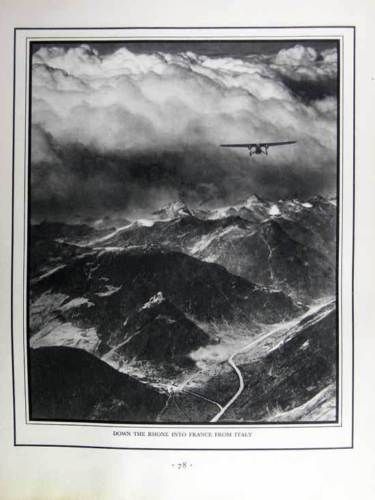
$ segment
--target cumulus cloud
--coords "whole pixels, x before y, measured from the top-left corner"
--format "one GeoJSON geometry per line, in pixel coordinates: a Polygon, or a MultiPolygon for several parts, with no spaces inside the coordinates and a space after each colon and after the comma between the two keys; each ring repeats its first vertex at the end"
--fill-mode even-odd
{"type": "Polygon", "coordinates": [[[210,57],[192,52],[136,54],[124,47],[104,56],[86,44],[66,49],[62,46],[42,46],[33,56],[32,83],[32,206],[35,213],[99,210],[103,209],[154,210],[160,203],[182,195],[193,204],[228,202],[254,191],[272,197],[287,196],[296,193],[307,195],[334,189],[336,170],[336,129],[337,101],[335,93],[337,66],[336,48],[318,53],[314,48],[299,46],[280,50],[277,54],[234,57],[210,57]],[[221,142],[273,141],[295,139],[296,146],[276,149],[267,157],[249,157],[246,151],[219,148],[221,142]]]}
{"type": "Polygon", "coordinates": [[[319,53],[314,48],[297,45],[295,47],[280,50],[277,55],[272,59],[276,70],[286,74],[292,78],[310,80],[320,80],[335,79],[337,72],[337,49],[328,49],[319,53]]]}

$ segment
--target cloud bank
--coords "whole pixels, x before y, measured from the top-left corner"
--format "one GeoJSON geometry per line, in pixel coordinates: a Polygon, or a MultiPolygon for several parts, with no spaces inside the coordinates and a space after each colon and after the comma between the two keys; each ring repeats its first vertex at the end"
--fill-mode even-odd
{"type": "Polygon", "coordinates": [[[171,200],[181,196],[194,205],[205,203],[213,205],[235,201],[253,192],[275,198],[297,195],[306,197],[321,192],[334,192],[336,181],[336,152],[337,104],[336,91],[337,55],[335,47],[319,52],[314,48],[298,45],[273,54],[236,57],[210,57],[192,52],[136,54],[124,47],[103,56],[86,44],[66,49],[62,46],[43,46],[33,54],[32,79],[32,210],[34,215],[46,216],[51,213],[65,215],[116,210],[127,212],[150,211],[171,200]],[[246,151],[219,148],[221,142],[274,141],[291,139],[299,141],[295,146],[273,149],[268,157],[254,156],[250,159],[246,151]]]}

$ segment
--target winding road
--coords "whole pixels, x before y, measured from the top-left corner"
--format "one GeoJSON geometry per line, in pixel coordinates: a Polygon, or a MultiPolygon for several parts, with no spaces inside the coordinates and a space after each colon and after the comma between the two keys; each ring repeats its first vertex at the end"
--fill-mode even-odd
{"type": "MultiPolygon", "coordinates": [[[[241,371],[239,369],[233,359],[238,355],[248,350],[268,338],[285,329],[285,324],[275,328],[251,342],[232,354],[228,359],[228,363],[234,370],[239,380],[239,386],[237,391],[232,397],[210,421],[212,423],[218,422],[219,420],[238,398],[243,391],[245,386],[241,371]]],[[[334,306],[336,300],[330,300],[322,305],[320,305],[312,308],[303,315],[298,318],[285,332],[284,341],[289,335],[294,334],[300,329],[305,329],[318,321],[328,314],[334,306]],[[301,325],[301,320],[311,315],[312,315],[312,318],[301,325]]]]}

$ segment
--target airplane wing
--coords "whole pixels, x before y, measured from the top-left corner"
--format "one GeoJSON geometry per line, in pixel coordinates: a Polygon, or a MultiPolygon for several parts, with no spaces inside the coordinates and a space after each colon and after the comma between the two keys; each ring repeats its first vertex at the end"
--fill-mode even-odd
{"type": "Polygon", "coordinates": [[[224,147],[243,147],[247,148],[251,146],[255,146],[256,144],[251,143],[248,143],[244,144],[222,144],[219,146],[224,147]]]}
{"type": "Polygon", "coordinates": [[[285,141],[283,142],[274,142],[262,143],[259,145],[270,146],[278,146],[290,144],[294,144],[298,141],[285,141]]]}
{"type": "Polygon", "coordinates": [[[248,148],[252,146],[277,146],[290,144],[294,144],[298,141],[286,141],[282,142],[270,142],[256,143],[236,144],[222,144],[219,146],[224,147],[243,147],[248,148]]]}

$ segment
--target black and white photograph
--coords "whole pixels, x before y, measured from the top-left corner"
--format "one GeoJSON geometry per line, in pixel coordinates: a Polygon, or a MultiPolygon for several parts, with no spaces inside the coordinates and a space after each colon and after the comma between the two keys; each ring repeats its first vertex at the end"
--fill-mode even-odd
{"type": "Polygon", "coordinates": [[[339,390],[337,295],[338,291],[339,77],[338,40],[321,39],[251,40],[186,40],[47,41],[31,43],[30,66],[27,306],[27,352],[30,420],[52,421],[167,424],[284,424],[334,423],[338,421],[339,390]]]}

